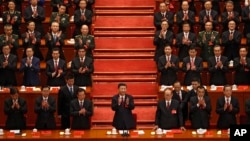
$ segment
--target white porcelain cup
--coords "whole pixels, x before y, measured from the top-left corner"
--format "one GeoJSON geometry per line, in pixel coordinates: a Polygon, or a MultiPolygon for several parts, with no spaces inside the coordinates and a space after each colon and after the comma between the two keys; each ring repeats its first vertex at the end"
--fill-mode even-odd
{"type": "Polygon", "coordinates": [[[35,128],[31,131],[36,132],[37,132],[37,129],[35,128]]]}
{"type": "Polygon", "coordinates": [[[0,129],[0,133],[3,133],[3,129],[0,129]]]}
{"type": "Polygon", "coordinates": [[[232,89],[235,89],[233,90],[237,89],[237,85],[234,84],[232,87],[232,89]]]}
{"type": "Polygon", "coordinates": [[[21,90],[25,90],[25,86],[23,84],[21,87],[21,90]]]}
{"type": "Polygon", "coordinates": [[[116,129],[114,127],[112,130],[112,133],[116,133],[116,129]]]}
{"type": "Polygon", "coordinates": [[[216,86],[215,85],[211,85],[211,89],[216,89],[216,86]]]}
{"type": "Polygon", "coordinates": [[[66,130],[65,128],[65,133],[68,134],[69,134],[70,130],[68,127],[66,130]]]}

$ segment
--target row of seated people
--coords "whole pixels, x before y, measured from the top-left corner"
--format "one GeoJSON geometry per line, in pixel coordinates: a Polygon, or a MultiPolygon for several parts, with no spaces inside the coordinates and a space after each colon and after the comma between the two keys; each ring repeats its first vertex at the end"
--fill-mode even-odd
{"type": "MultiPolygon", "coordinates": [[[[23,13],[19,12],[21,11],[16,11],[16,6],[14,1],[8,1],[8,10],[4,11],[2,15],[2,20],[3,25],[10,24],[13,26],[13,33],[17,35],[21,38],[20,28],[23,18],[25,23],[26,23],[30,21],[34,21],[36,25],[35,30],[40,32],[43,38],[45,34],[45,33],[43,25],[43,20],[44,22],[46,17],[45,14],[45,8],[42,6],[38,5],[38,0],[31,0],[29,5],[23,9],[23,13]]],[[[89,1],[85,0],[82,0],[77,2],[79,7],[75,9],[74,13],[74,17],[73,19],[75,27],[73,35],[70,36],[74,36],[73,37],[79,34],[80,34],[80,30],[82,25],[84,24],[89,26],[90,27],[92,23],[92,17],[93,15],[91,10],[87,9],[87,5],[89,1]]],[[[68,13],[67,15],[67,5],[62,3],[63,1],[61,2],[60,0],[59,4],[55,4],[56,6],[56,10],[57,12],[50,13],[50,18],[49,23],[53,23],[51,22],[56,21],[61,24],[60,25],[60,29],[63,33],[63,34],[67,35],[67,28],[69,28],[70,22],[70,17],[68,13]]]]}
{"type": "MultiPolygon", "coordinates": [[[[91,57],[86,56],[86,48],[80,47],[77,51],[77,55],[71,60],[70,71],[74,74],[76,78],[75,83],[80,86],[92,86],[92,78],[91,76],[94,71],[93,60],[91,57]]],[[[64,59],[60,58],[61,52],[59,48],[54,47],[50,52],[51,58],[46,61],[46,66],[45,71],[47,78],[47,85],[54,86],[61,86],[65,84],[64,77],[68,71],[67,68],[67,63],[64,59]]],[[[41,68],[41,62],[39,58],[34,56],[34,50],[33,46],[28,46],[25,51],[26,55],[20,62],[20,67],[18,71],[23,72],[23,85],[28,86],[40,86],[40,81],[39,76],[41,68]]],[[[8,44],[4,44],[2,47],[3,54],[0,55],[0,86],[17,86],[16,76],[17,66],[18,60],[16,55],[10,53],[11,51],[11,46],[8,44]]]]}
{"type": "MultiPolygon", "coordinates": [[[[192,84],[193,88],[189,91],[181,90],[181,84],[178,80],[174,84],[174,89],[164,89],[164,99],[159,100],[157,104],[157,109],[155,113],[155,129],[173,129],[180,128],[185,131],[185,124],[187,120],[190,120],[192,129],[210,129],[210,119],[212,108],[216,106],[215,111],[219,116],[217,120],[217,129],[228,129],[233,124],[237,124],[236,116],[240,113],[239,99],[232,94],[232,85],[225,85],[223,89],[223,95],[216,99],[216,105],[211,105],[211,100],[206,89],[201,85],[198,79],[193,79],[192,84]]],[[[94,113],[93,108],[93,102],[85,98],[85,90],[80,88],[76,85],[74,85],[74,76],[69,74],[66,78],[67,84],[61,87],[58,93],[57,106],[55,98],[49,95],[51,89],[47,86],[42,86],[41,96],[36,97],[34,110],[37,115],[37,119],[35,124],[35,128],[44,130],[52,129],[56,129],[55,116],[56,109],[58,115],[61,120],[61,128],[63,129],[67,128],[76,129],[91,129],[91,117],[94,113]],[[70,118],[72,115],[72,123],[70,123],[70,118]]],[[[112,103],[111,105],[112,109],[115,113],[112,125],[117,129],[121,130],[124,129],[133,129],[136,123],[132,116],[132,111],[136,108],[133,100],[133,96],[126,93],[127,84],[120,83],[118,86],[118,93],[112,97],[112,103]]],[[[8,129],[26,129],[26,121],[25,114],[31,111],[27,111],[27,103],[25,99],[19,97],[17,89],[10,88],[10,98],[5,99],[4,106],[4,111],[7,116],[5,128],[8,129]]],[[[247,123],[250,123],[250,99],[244,100],[245,110],[247,117],[247,123]]]]}

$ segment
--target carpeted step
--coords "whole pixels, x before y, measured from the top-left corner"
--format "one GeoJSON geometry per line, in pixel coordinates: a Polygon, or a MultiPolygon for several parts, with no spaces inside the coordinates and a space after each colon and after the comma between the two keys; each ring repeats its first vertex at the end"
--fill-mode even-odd
{"type": "Polygon", "coordinates": [[[101,49],[109,49],[113,50],[120,49],[126,49],[128,50],[133,49],[137,49],[146,50],[150,48],[151,49],[155,49],[155,45],[154,47],[153,42],[154,38],[152,37],[139,37],[141,38],[133,37],[119,37],[121,38],[114,37],[110,38],[106,37],[95,37],[95,40],[96,50],[101,49]]]}
{"type": "Polygon", "coordinates": [[[154,30],[148,30],[142,31],[140,30],[126,31],[126,29],[122,29],[121,31],[108,31],[110,30],[104,31],[94,31],[94,36],[97,37],[153,37],[155,32],[154,30]]]}
{"type": "Polygon", "coordinates": [[[154,57],[154,52],[115,52],[111,51],[113,52],[95,52],[94,54],[94,58],[97,59],[150,59],[154,57]]]}
{"type": "Polygon", "coordinates": [[[119,27],[124,28],[128,28],[126,29],[132,28],[130,29],[143,28],[147,29],[149,28],[154,30],[153,20],[153,16],[96,16],[95,21],[94,28],[95,32],[96,30],[100,30],[103,28],[111,29],[114,28],[114,29],[119,27]]]}
{"type": "Polygon", "coordinates": [[[95,6],[111,6],[109,7],[114,6],[112,7],[121,6],[128,6],[126,7],[130,6],[132,7],[135,6],[153,6],[155,5],[155,1],[153,0],[98,0],[95,2],[95,6]]]}
{"type": "Polygon", "coordinates": [[[103,16],[108,16],[117,15],[121,16],[122,14],[122,16],[129,15],[133,16],[138,15],[153,15],[154,13],[154,8],[152,5],[151,7],[147,6],[129,7],[131,6],[127,7],[117,6],[118,7],[106,6],[96,6],[95,9],[95,15],[100,16],[100,15],[103,16]]]}
{"type": "Polygon", "coordinates": [[[118,75],[112,74],[114,75],[102,75],[94,76],[92,77],[94,82],[122,82],[120,81],[125,82],[156,82],[157,76],[158,75],[118,75]]]}
{"type": "MultiPolygon", "coordinates": [[[[154,83],[148,82],[127,82],[127,93],[133,95],[133,96],[138,95],[153,95],[157,96],[158,94],[158,85],[155,81],[154,83]]],[[[107,82],[105,83],[93,83],[92,91],[91,96],[101,96],[99,95],[108,96],[112,96],[116,94],[117,94],[118,90],[117,86],[119,82],[107,82]]]]}

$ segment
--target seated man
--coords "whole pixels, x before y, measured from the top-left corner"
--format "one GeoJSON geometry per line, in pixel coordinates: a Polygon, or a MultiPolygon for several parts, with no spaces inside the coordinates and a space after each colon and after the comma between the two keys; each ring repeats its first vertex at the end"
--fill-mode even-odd
{"type": "Polygon", "coordinates": [[[93,114],[93,104],[91,100],[85,99],[86,93],[84,89],[80,88],[79,87],[77,95],[77,99],[72,100],[70,104],[70,112],[72,117],[73,117],[72,121],[72,125],[71,128],[74,129],[90,129],[90,118],[93,114]]]}
{"type": "Polygon", "coordinates": [[[6,99],[4,103],[4,112],[7,117],[6,123],[5,124],[5,128],[9,130],[14,129],[26,129],[26,119],[25,114],[27,113],[27,109],[26,100],[20,97],[19,96],[18,91],[16,88],[12,88],[11,86],[10,91],[10,95],[11,97],[6,99]]]}
{"type": "Polygon", "coordinates": [[[37,97],[35,101],[35,106],[34,110],[37,115],[36,123],[35,128],[40,129],[44,129],[42,130],[49,129],[55,129],[56,127],[55,117],[54,114],[56,111],[56,103],[55,98],[49,95],[50,91],[50,90],[49,86],[44,86],[41,88],[42,94],[42,95],[37,97]]]}
{"type": "Polygon", "coordinates": [[[154,129],[160,128],[163,129],[174,129],[179,128],[183,130],[185,130],[184,126],[183,125],[183,118],[182,111],[180,107],[180,105],[178,101],[174,99],[172,99],[173,93],[172,95],[172,90],[168,89],[165,89],[164,92],[164,99],[158,102],[157,107],[155,119],[155,125],[156,125],[154,129]]]}

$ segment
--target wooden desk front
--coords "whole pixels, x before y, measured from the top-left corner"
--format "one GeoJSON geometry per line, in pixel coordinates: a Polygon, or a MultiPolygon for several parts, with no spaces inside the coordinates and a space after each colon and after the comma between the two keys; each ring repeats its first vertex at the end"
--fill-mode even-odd
{"type": "MultiPolygon", "coordinates": [[[[29,127],[33,128],[35,124],[36,118],[37,116],[34,111],[35,103],[35,99],[39,96],[41,95],[41,91],[20,91],[19,94],[19,96],[25,99],[27,103],[27,109],[28,111],[26,115],[27,127],[29,127]]],[[[5,126],[6,116],[4,113],[4,101],[5,99],[10,97],[10,96],[9,92],[4,91],[0,91],[0,123],[0,127],[4,127],[5,126]]],[[[56,100],[57,103],[58,96],[57,98],[58,92],[59,91],[51,91],[50,95],[54,97],[56,100]]],[[[86,90],[87,95],[86,96],[88,99],[90,96],[91,88],[89,87],[87,87],[86,90]]],[[[60,125],[60,121],[57,117],[57,111],[55,114],[57,125],[58,126],[60,125]]]]}
{"type": "MultiPolygon", "coordinates": [[[[26,136],[16,135],[14,136],[16,137],[7,137],[5,133],[3,136],[0,136],[0,139],[16,140],[14,141],[19,140],[68,140],[66,139],[71,140],[77,141],[75,140],[100,140],[104,141],[117,140],[129,140],[133,141],[142,140],[158,140],[179,141],[194,141],[198,140],[207,141],[229,141],[229,136],[230,135],[226,134],[217,135],[217,131],[215,130],[208,131],[212,134],[208,135],[194,135],[192,134],[192,130],[188,130],[182,133],[178,134],[173,134],[173,136],[171,136],[167,137],[165,134],[161,135],[151,135],[151,130],[144,130],[145,134],[141,135],[131,135],[128,137],[123,137],[120,135],[106,135],[106,130],[92,130],[84,131],[83,135],[75,135],[73,130],[70,135],[60,135],[60,130],[56,130],[51,132],[51,134],[45,135],[41,135],[40,133],[40,137],[36,137],[32,136],[32,131],[30,130],[26,130],[28,131],[24,131],[21,133],[26,133],[26,136]]],[[[130,133],[132,132],[134,131],[130,131],[130,133]]]]}

